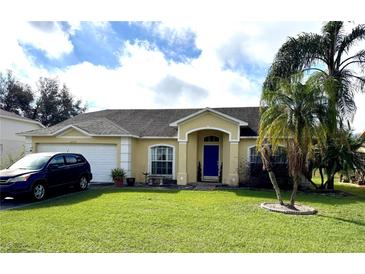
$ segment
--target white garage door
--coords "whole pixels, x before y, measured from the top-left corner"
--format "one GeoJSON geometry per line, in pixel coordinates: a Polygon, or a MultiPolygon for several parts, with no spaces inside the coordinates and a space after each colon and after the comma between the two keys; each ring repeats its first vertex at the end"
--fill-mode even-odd
{"type": "Polygon", "coordinates": [[[37,152],[63,152],[80,153],[87,159],[91,166],[91,171],[93,175],[93,182],[111,182],[112,180],[110,174],[113,168],[117,167],[116,150],[116,145],[100,144],[37,144],[37,152]]]}

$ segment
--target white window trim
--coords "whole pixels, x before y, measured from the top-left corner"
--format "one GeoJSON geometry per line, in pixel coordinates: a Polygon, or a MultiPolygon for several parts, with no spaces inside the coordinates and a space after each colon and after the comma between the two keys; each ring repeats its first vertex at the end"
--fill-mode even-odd
{"type": "MultiPolygon", "coordinates": [[[[250,163],[251,163],[250,158],[251,154],[250,153],[251,148],[256,147],[256,145],[252,145],[248,147],[247,156],[247,162],[250,163]]],[[[285,148],[285,146],[278,145],[280,146],[277,147],[280,147],[285,148]]]]}
{"type": "Polygon", "coordinates": [[[247,161],[250,165],[251,164],[250,157],[251,159],[251,155],[250,150],[255,147],[256,147],[256,145],[252,145],[248,147],[247,156],[247,161]]]}
{"type": "MultiPolygon", "coordinates": [[[[172,167],[172,179],[175,180],[176,178],[175,169],[176,155],[175,150],[175,146],[167,144],[155,144],[148,147],[148,172],[151,176],[152,168],[152,163],[151,165],[152,157],[152,148],[160,146],[164,146],[172,148],[173,157],[172,162],[173,162],[172,167]]],[[[168,176],[166,175],[155,175],[158,176],[168,176]]]]}

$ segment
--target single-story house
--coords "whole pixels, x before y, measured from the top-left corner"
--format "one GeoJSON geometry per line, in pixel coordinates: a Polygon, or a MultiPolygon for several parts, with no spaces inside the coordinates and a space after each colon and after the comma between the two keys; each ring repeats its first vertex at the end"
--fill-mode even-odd
{"type": "Polygon", "coordinates": [[[106,110],[81,114],[51,127],[22,133],[27,139],[27,152],[46,152],[53,151],[82,153],[91,164],[94,181],[103,182],[111,181],[110,173],[112,168],[120,167],[127,171],[127,177],[135,177],[136,181],[143,182],[145,178],[143,174],[147,172],[152,175],[166,177],[176,181],[180,185],[200,181],[217,181],[221,179],[221,183],[234,186],[238,185],[241,161],[253,162],[258,160],[255,144],[257,140],[260,112],[258,107],[238,107],[232,108],[174,109],[136,109],[106,110]]]}
{"type": "Polygon", "coordinates": [[[0,109],[0,169],[8,166],[8,165],[22,157],[25,151],[26,137],[17,135],[17,133],[32,130],[44,128],[44,126],[39,122],[31,119],[25,118],[15,113],[7,111],[0,109]]]}

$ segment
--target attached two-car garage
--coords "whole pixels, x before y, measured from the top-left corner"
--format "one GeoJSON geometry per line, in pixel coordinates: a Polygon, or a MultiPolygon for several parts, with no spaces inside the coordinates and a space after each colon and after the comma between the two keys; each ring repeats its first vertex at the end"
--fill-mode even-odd
{"type": "Polygon", "coordinates": [[[113,168],[117,167],[117,146],[112,144],[46,144],[42,143],[37,145],[37,152],[65,152],[80,153],[87,159],[91,166],[91,171],[93,175],[93,182],[111,182],[111,178],[110,173],[113,168]]]}

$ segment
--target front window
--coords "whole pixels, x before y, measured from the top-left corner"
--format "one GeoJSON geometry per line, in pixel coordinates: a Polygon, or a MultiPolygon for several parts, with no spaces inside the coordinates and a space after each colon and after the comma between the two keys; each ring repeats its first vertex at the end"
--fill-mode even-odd
{"type": "Polygon", "coordinates": [[[154,175],[172,175],[173,171],[173,149],[172,147],[164,146],[157,146],[151,148],[151,174],[154,175]]]}
{"type": "MultiPolygon", "coordinates": [[[[271,157],[270,159],[272,163],[281,164],[283,164],[287,162],[285,150],[284,148],[279,146],[275,151],[271,157]]],[[[250,160],[249,158],[250,163],[255,163],[253,164],[262,163],[261,159],[261,155],[258,152],[256,148],[257,147],[251,147],[250,150],[250,160]]]]}
{"type": "Polygon", "coordinates": [[[263,162],[261,160],[261,156],[258,152],[256,148],[257,147],[251,147],[250,150],[250,160],[249,158],[250,163],[259,163],[263,162]]]}
{"type": "Polygon", "coordinates": [[[9,169],[20,169],[33,170],[37,170],[42,169],[47,162],[48,162],[51,157],[50,155],[49,155],[30,154],[26,156],[19,160],[9,167],[9,169]]]}

